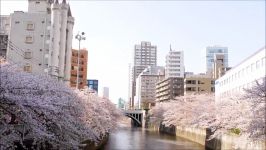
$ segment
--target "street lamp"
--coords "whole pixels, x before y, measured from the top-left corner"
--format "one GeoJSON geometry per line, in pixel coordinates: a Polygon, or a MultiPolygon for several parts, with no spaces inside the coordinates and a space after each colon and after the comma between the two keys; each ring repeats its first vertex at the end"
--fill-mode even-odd
{"type": "Polygon", "coordinates": [[[76,89],[78,89],[79,83],[79,58],[80,56],[79,57],[80,53],[79,55],[80,48],[80,44],[81,40],[86,40],[85,35],[84,37],[85,33],[83,31],[80,36],[79,32],[78,31],[78,33],[75,37],[79,42],[78,56],[78,60],[77,64],[78,62],[77,72],[77,76],[76,89]]]}

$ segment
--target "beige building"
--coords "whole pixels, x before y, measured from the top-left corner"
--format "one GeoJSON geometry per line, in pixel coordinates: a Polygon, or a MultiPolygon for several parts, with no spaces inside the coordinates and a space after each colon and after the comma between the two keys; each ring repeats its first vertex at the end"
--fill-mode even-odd
{"type": "Polygon", "coordinates": [[[223,54],[215,54],[214,59],[212,73],[212,78],[217,79],[223,76],[227,71],[231,69],[230,67],[225,67],[225,55],[223,54]]]}
{"type": "Polygon", "coordinates": [[[204,74],[198,74],[200,75],[196,75],[186,76],[186,78],[184,80],[184,95],[189,94],[198,93],[196,94],[205,93],[215,92],[215,79],[212,78],[204,74]]]}
{"type": "Polygon", "coordinates": [[[136,95],[134,99],[135,103],[135,107],[133,108],[140,109],[148,109],[155,105],[156,95],[156,83],[164,78],[164,67],[153,66],[149,66],[151,67],[148,67],[140,74],[136,80],[136,95]]]}
{"type": "Polygon", "coordinates": [[[169,100],[173,99],[178,96],[183,96],[184,94],[184,78],[176,77],[172,77],[165,79],[158,82],[157,81],[156,88],[156,102],[168,101],[169,100]]]}

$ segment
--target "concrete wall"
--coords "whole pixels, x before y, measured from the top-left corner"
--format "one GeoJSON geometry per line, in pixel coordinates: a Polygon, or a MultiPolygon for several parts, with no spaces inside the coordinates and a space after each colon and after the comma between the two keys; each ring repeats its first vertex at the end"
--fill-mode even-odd
{"type": "Polygon", "coordinates": [[[192,128],[188,128],[176,127],[176,136],[182,137],[198,143],[202,145],[205,145],[206,133],[206,129],[192,128]]]}
{"type": "Polygon", "coordinates": [[[237,149],[244,150],[248,149],[257,150],[265,150],[266,148],[266,141],[261,141],[251,142],[245,141],[239,137],[235,135],[231,135],[225,134],[219,137],[214,138],[210,140],[208,140],[208,139],[212,133],[210,129],[193,128],[185,127],[176,127],[174,126],[166,127],[162,125],[158,126],[152,125],[150,125],[149,129],[162,132],[165,133],[188,139],[189,140],[200,144],[204,146],[206,150],[220,150],[237,149]]]}

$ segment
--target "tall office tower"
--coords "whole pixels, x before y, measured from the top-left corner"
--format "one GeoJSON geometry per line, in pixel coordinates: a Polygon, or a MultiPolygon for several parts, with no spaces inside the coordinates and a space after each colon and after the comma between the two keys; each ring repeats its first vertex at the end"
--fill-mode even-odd
{"type": "Polygon", "coordinates": [[[214,76],[212,75],[213,71],[214,58],[216,54],[223,54],[224,56],[224,60],[223,58],[224,62],[223,63],[225,68],[229,67],[228,66],[228,49],[227,47],[217,46],[212,46],[211,48],[211,46],[206,48],[206,74],[210,76],[214,76]]]}
{"type": "Polygon", "coordinates": [[[19,64],[24,68],[24,71],[38,73],[46,73],[59,80],[67,82],[69,85],[70,77],[71,65],[72,43],[74,19],[72,16],[69,4],[64,0],[60,3],[56,0],[28,0],[28,12],[16,11],[10,15],[10,26],[8,41],[8,45],[6,57],[8,61],[19,64]]]}
{"type": "Polygon", "coordinates": [[[109,88],[107,87],[103,87],[103,97],[109,99],[109,88]]]}
{"type": "Polygon", "coordinates": [[[79,78],[78,89],[83,89],[87,84],[87,67],[88,55],[88,51],[85,49],[77,50],[73,49],[72,51],[71,66],[71,71],[70,86],[72,87],[76,87],[77,85],[77,75],[78,67],[79,69],[79,78]],[[78,66],[78,54],[79,56],[79,67],[78,66]],[[79,51],[79,54],[78,53],[79,51]]]}
{"type": "Polygon", "coordinates": [[[170,50],[168,54],[166,55],[166,59],[165,74],[165,78],[174,77],[179,77],[184,78],[184,71],[185,73],[184,64],[184,55],[183,51],[173,51],[170,45],[170,50]]]}
{"type": "Polygon", "coordinates": [[[136,93],[136,79],[138,76],[146,67],[151,66],[156,66],[157,64],[157,46],[151,45],[151,42],[148,42],[142,41],[140,45],[135,45],[134,49],[134,53],[133,64],[131,72],[131,82],[130,86],[131,86],[130,90],[130,95],[131,107],[134,107],[134,100],[136,93]]]}

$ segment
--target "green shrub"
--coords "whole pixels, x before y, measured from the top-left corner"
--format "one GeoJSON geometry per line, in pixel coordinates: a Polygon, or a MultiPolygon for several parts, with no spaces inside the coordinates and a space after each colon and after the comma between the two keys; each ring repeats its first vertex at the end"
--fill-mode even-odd
{"type": "Polygon", "coordinates": [[[241,131],[239,128],[234,128],[230,129],[230,132],[235,134],[238,135],[242,132],[241,131]]]}

